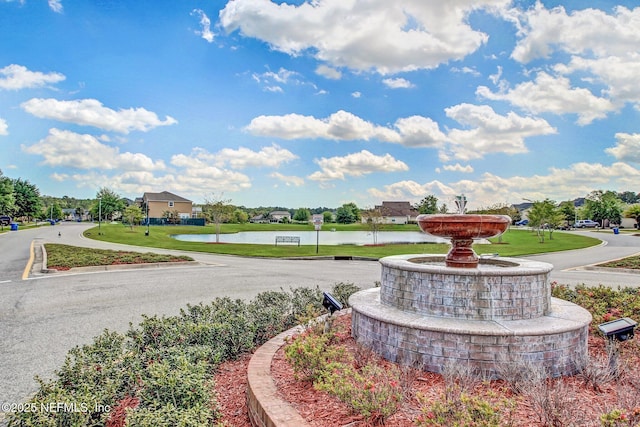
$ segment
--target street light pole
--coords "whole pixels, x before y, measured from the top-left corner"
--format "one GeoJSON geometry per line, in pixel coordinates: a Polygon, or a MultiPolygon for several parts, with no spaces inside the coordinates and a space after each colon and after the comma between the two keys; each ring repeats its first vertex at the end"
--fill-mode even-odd
{"type": "Polygon", "coordinates": [[[146,214],[147,230],[145,235],[148,236],[149,236],[149,228],[150,224],[149,223],[149,208],[148,201],[144,204],[146,204],[146,214]]]}
{"type": "Polygon", "coordinates": [[[101,198],[97,198],[99,199],[99,236],[101,233],[101,198]]]}

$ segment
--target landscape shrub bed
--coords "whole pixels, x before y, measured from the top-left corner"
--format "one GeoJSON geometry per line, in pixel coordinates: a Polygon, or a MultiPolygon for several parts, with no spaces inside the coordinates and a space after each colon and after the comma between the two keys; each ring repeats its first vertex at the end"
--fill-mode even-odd
{"type": "MultiPolygon", "coordinates": [[[[106,330],[89,345],[79,346],[70,350],[63,365],[52,380],[38,380],[41,386],[34,396],[22,406],[23,410],[10,414],[8,423],[9,427],[69,427],[96,426],[119,427],[127,425],[144,426],[174,426],[193,427],[221,425],[219,408],[215,399],[215,385],[212,377],[218,364],[245,354],[279,333],[322,313],[322,293],[319,288],[295,288],[288,291],[271,291],[260,294],[249,303],[228,298],[217,298],[209,304],[188,305],[179,315],[170,317],[144,316],[141,323],[124,334],[106,330]]],[[[348,283],[337,283],[331,291],[347,307],[347,297],[360,288],[348,283]]]]}
{"type": "MultiPolygon", "coordinates": [[[[32,410],[9,414],[9,426],[188,426],[227,426],[217,400],[213,377],[218,365],[246,354],[280,332],[298,324],[306,324],[323,311],[320,289],[296,288],[289,291],[271,291],[262,293],[249,303],[220,297],[208,304],[188,305],[176,317],[145,316],[141,323],[124,334],[106,330],[90,344],[72,349],[53,380],[39,380],[41,389],[23,406],[32,410]]],[[[331,346],[349,339],[349,331],[331,327],[327,335],[323,324],[315,325],[285,348],[299,364],[301,380],[316,381],[317,388],[344,401],[350,410],[372,424],[386,422],[409,399],[420,403],[412,424],[422,426],[446,424],[464,426],[481,425],[518,426],[523,404],[533,425],[554,426],[558,425],[637,426],[640,421],[640,379],[634,366],[639,362],[637,338],[621,347],[619,360],[621,375],[612,375],[606,352],[591,343],[600,342],[596,328],[600,322],[619,317],[640,318],[640,290],[631,288],[617,289],[580,286],[573,288],[552,283],[552,296],[570,300],[588,309],[593,315],[589,360],[584,361],[580,374],[565,382],[560,379],[542,381],[538,374],[523,375],[527,366],[522,366],[509,381],[497,382],[475,377],[461,367],[447,367],[440,380],[444,385],[441,391],[426,395],[416,394],[414,384],[420,374],[412,368],[399,368],[378,359],[364,349],[332,350],[331,346]],[[578,399],[577,384],[595,396],[613,392],[619,400],[591,410],[599,411],[594,419],[583,408],[590,403],[578,399]],[[326,334],[325,338],[305,341],[306,337],[320,337],[326,334]],[[301,371],[310,366],[316,366],[312,372],[301,371]]],[[[338,283],[330,291],[347,307],[347,297],[359,289],[352,284],[338,283]]]]}
{"type": "Polygon", "coordinates": [[[318,410],[304,409],[306,414],[319,416],[306,418],[313,426],[334,425],[341,419],[350,420],[354,425],[431,426],[573,426],[640,427],[640,376],[636,368],[640,360],[640,344],[637,339],[612,346],[607,345],[597,329],[598,323],[620,317],[639,318],[640,293],[637,289],[627,288],[616,290],[602,286],[594,287],[579,286],[574,289],[553,283],[552,296],[568,299],[580,304],[591,312],[594,319],[589,340],[589,356],[578,362],[578,373],[573,377],[549,378],[546,372],[524,359],[500,373],[501,381],[484,377],[464,363],[446,364],[440,376],[423,372],[420,366],[400,367],[385,360],[355,342],[350,335],[350,322],[348,318],[337,317],[335,327],[329,330],[313,325],[292,339],[282,350],[282,358],[289,369],[279,366],[274,373],[283,395],[295,399],[290,401],[295,406],[300,403],[295,398],[301,393],[300,402],[324,402],[318,410]],[[317,395],[307,393],[308,388],[316,389],[317,395]],[[301,385],[292,386],[294,380],[301,385]]]}

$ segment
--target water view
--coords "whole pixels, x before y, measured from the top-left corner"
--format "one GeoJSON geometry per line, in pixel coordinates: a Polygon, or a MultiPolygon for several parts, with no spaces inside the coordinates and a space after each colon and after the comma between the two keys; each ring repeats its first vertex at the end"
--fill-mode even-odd
{"type": "MultiPolygon", "coordinates": [[[[275,244],[276,236],[285,236],[300,237],[300,245],[315,245],[317,237],[316,231],[263,231],[259,232],[242,232],[230,234],[220,234],[221,243],[275,244]]],[[[320,245],[366,245],[375,243],[373,233],[365,231],[342,231],[338,232],[320,231],[318,239],[320,245]]],[[[404,243],[448,243],[446,239],[431,236],[421,232],[400,232],[377,232],[377,244],[404,243]]],[[[171,236],[179,241],[200,242],[216,242],[216,234],[180,234],[171,236]]]]}

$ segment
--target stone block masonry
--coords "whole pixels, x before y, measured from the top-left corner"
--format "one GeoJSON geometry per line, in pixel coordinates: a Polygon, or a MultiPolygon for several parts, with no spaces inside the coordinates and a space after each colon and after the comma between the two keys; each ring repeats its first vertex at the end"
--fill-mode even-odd
{"type": "Polygon", "coordinates": [[[588,354],[587,341],[591,315],[584,309],[572,303],[551,297],[548,276],[553,267],[549,264],[510,258],[498,258],[477,269],[450,268],[442,266],[442,257],[435,256],[407,255],[383,258],[381,288],[365,290],[352,295],[349,302],[352,307],[352,334],[358,342],[391,361],[402,364],[422,366],[424,370],[440,373],[448,363],[468,363],[470,368],[490,377],[499,378],[501,372],[524,363],[531,367],[544,369],[549,376],[570,375],[575,373],[584,357],[588,354]]]}

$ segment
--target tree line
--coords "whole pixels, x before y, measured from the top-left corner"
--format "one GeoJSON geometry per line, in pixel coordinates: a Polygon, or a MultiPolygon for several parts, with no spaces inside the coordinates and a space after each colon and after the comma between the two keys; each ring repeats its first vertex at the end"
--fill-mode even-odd
{"type": "MultiPolygon", "coordinates": [[[[67,196],[60,198],[41,196],[38,187],[26,180],[6,178],[0,169],[0,215],[6,215],[28,221],[36,219],[63,219],[63,209],[71,209],[76,218],[82,218],[86,212],[93,219],[113,220],[121,218],[130,223],[137,223],[145,219],[141,207],[122,197],[115,191],[105,187],[99,189],[95,199],[78,199],[67,196]]],[[[597,190],[588,194],[579,204],[576,200],[559,202],[549,199],[532,201],[528,216],[530,226],[552,230],[572,225],[576,219],[591,219],[598,222],[603,226],[610,224],[620,224],[623,217],[634,218],[637,224],[640,220],[640,194],[632,191],[616,192],[612,191],[597,190]]],[[[360,222],[363,215],[372,216],[371,210],[362,210],[354,202],[346,203],[336,209],[326,207],[293,209],[281,207],[264,207],[250,208],[235,205],[221,197],[209,196],[201,207],[206,220],[213,224],[226,223],[245,223],[255,216],[262,215],[266,217],[273,211],[288,211],[293,221],[305,223],[310,221],[313,214],[322,214],[325,223],[334,222],[344,224],[360,222]]],[[[413,206],[419,214],[448,213],[449,209],[445,203],[440,204],[436,195],[428,195],[413,206]]],[[[481,208],[465,213],[501,214],[510,216],[514,222],[521,220],[521,213],[515,206],[504,203],[481,208]]],[[[167,211],[162,214],[169,219],[175,214],[167,211]]]]}

